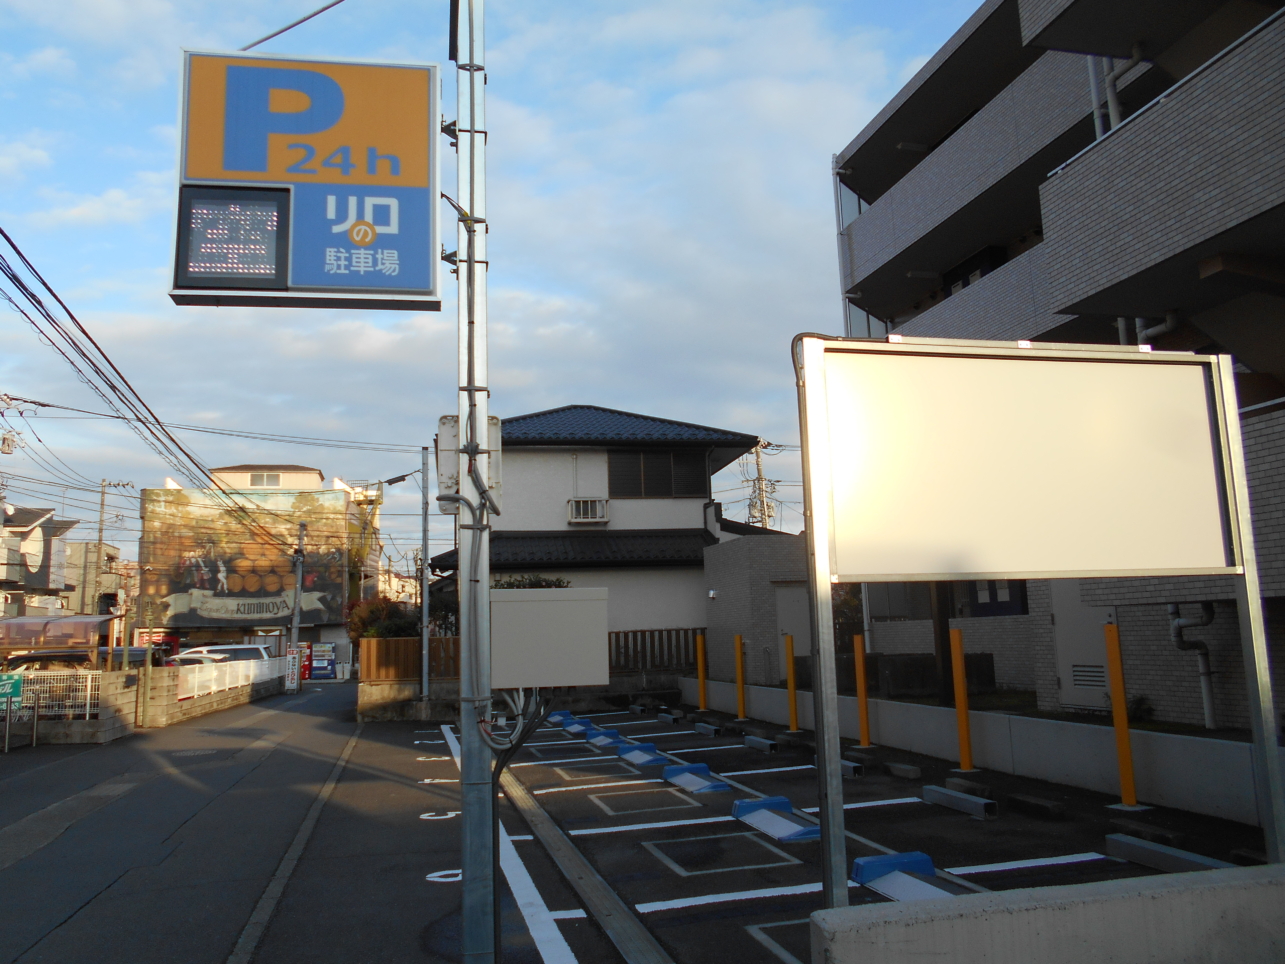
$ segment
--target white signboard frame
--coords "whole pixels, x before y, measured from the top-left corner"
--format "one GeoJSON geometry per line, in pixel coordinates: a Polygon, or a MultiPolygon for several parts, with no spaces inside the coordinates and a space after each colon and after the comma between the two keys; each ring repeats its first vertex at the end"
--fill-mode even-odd
{"type": "Polygon", "coordinates": [[[907,338],[892,342],[802,343],[805,369],[822,380],[809,395],[804,444],[813,471],[828,490],[830,572],[837,582],[1235,574],[1242,571],[1229,481],[1232,471],[1226,398],[1234,398],[1229,356],[1140,351],[1136,346],[1060,347],[907,338]]]}
{"type": "Polygon", "coordinates": [[[916,338],[891,334],[885,341],[797,335],[792,346],[799,400],[809,578],[814,610],[814,691],[825,907],[848,903],[831,583],[980,579],[1209,575],[1235,575],[1260,811],[1269,853],[1278,855],[1285,832],[1285,784],[1278,754],[1267,645],[1231,356],[1151,351],[1149,346],[1071,345],[916,338]]]}

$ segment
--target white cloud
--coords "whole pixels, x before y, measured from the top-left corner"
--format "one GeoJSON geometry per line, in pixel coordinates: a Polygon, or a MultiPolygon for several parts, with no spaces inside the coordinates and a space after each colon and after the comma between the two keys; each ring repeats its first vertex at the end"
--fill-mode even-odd
{"type": "Polygon", "coordinates": [[[76,63],[69,55],[67,50],[61,47],[47,46],[33,51],[22,58],[8,60],[9,71],[19,78],[48,77],[60,80],[71,80],[76,72],[76,63]]]}
{"type": "Polygon", "coordinates": [[[173,205],[172,188],[173,176],[158,172],[141,172],[135,176],[134,183],[129,189],[117,187],[109,188],[97,194],[78,194],[52,189],[44,189],[39,192],[42,197],[54,203],[51,207],[25,215],[24,220],[36,227],[49,229],[67,226],[87,226],[137,223],[173,205]]]}
{"type": "Polygon", "coordinates": [[[49,166],[53,161],[47,149],[51,139],[47,136],[37,132],[26,135],[22,140],[6,141],[0,139],[0,178],[15,180],[21,179],[26,172],[36,168],[49,166]]]}

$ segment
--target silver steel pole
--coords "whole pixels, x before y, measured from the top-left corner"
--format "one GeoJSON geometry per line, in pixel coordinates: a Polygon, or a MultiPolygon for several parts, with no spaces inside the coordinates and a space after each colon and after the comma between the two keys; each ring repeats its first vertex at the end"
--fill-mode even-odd
{"type": "Polygon", "coordinates": [[[1285,779],[1280,760],[1272,686],[1272,680],[1253,532],[1251,508],[1231,356],[1219,356],[1221,406],[1229,447],[1228,458],[1231,480],[1232,521],[1239,544],[1244,576],[1237,581],[1239,618],[1253,748],[1253,760],[1259,821],[1264,829],[1266,858],[1272,864],[1285,859],[1285,779]]]}
{"type": "Polygon", "coordinates": [[[4,735],[4,753],[8,753],[10,748],[10,737],[12,713],[12,696],[8,696],[6,700],[5,724],[4,735]]]}
{"type": "Polygon", "coordinates": [[[37,735],[38,719],[40,704],[40,699],[37,693],[33,699],[32,724],[31,746],[34,748],[37,744],[37,735]]]}
{"type": "Polygon", "coordinates": [[[492,781],[493,754],[480,735],[479,723],[490,716],[490,571],[488,514],[483,487],[488,477],[488,406],[485,150],[486,144],[483,0],[457,0],[457,200],[463,211],[458,224],[459,422],[459,494],[476,509],[472,514],[463,505],[457,517],[460,607],[460,716],[462,825],[462,947],[464,964],[493,964],[495,958],[494,897],[494,789],[492,781]]]}
{"type": "Polygon", "coordinates": [[[808,426],[811,419],[824,427],[828,422],[823,376],[823,348],[817,340],[797,338],[793,345],[801,428],[805,529],[807,540],[809,586],[812,598],[814,726],[817,757],[822,854],[822,878],[824,907],[848,906],[848,875],[839,732],[831,583],[830,454],[823,446],[813,446],[808,426]]]}
{"type": "Polygon", "coordinates": [[[429,624],[429,553],[430,508],[429,493],[430,447],[422,447],[421,487],[422,491],[421,509],[422,521],[420,581],[421,619],[421,700],[426,702],[428,698],[430,661],[429,624]]]}
{"type": "Polygon", "coordinates": [[[303,585],[303,570],[306,523],[299,522],[298,542],[294,560],[295,564],[294,568],[295,582],[291,622],[289,647],[293,649],[298,649],[300,623],[301,619],[301,597],[303,585]]]}

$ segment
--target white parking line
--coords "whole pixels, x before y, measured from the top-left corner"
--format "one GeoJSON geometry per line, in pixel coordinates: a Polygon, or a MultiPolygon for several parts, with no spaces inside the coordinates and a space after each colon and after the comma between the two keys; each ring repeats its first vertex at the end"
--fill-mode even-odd
{"type": "Polygon", "coordinates": [[[686,731],[663,731],[645,735],[648,739],[656,737],[664,736],[679,735],[694,734],[696,730],[688,730],[686,731]]]}
{"type": "Polygon", "coordinates": [[[668,752],[672,755],[684,754],[696,752],[704,752],[729,749],[737,749],[744,750],[749,748],[742,744],[730,744],[723,745],[689,748],[685,748],[669,751],[668,752]]]}
{"type": "Polygon", "coordinates": [[[583,909],[574,909],[576,910],[551,911],[550,916],[555,920],[582,919],[588,917],[587,912],[583,909]]]}
{"type": "MultiPolygon", "coordinates": [[[[533,940],[545,964],[579,964],[577,959],[559,930],[556,919],[547,907],[506,831],[500,826],[499,831],[500,865],[533,940]]],[[[448,726],[442,726],[441,731],[449,745],[457,766],[460,762],[460,750],[458,741],[448,726]]]]}
{"type": "Polygon", "coordinates": [[[640,830],[659,829],[682,826],[697,825],[732,821],[737,818],[730,816],[718,816],[714,817],[635,824],[601,828],[589,828],[567,831],[569,836],[584,835],[597,835],[640,830]]]}
{"type": "MultiPolygon", "coordinates": [[[[634,909],[640,913],[645,913],[718,903],[814,893],[822,892],[822,883],[815,883],[737,892],[732,892],[636,904],[634,909]]],[[[849,886],[857,886],[850,881],[849,886]]]]}
{"type": "Polygon", "coordinates": [[[644,784],[660,783],[665,781],[658,778],[641,780],[627,781],[580,786],[555,787],[532,791],[532,795],[538,795],[556,792],[563,792],[577,790],[595,789],[644,784]]]}
{"type": "Polygon", "coordinates": [[[596,756],[581,757],[557,760],[540,760],[509,764],[509,768],[524,766],[543,765],[551,765],[575,762],[593,761],[606,762],[615,762],[615,759],[600,754],[596,756]]]}
{"type": "MultiPolygon", "coordinates": [[[[923,799],[916,797],[908,797],[904,798],[885,799],[844,804],[844,810],[900,804],[923,803],[923,799]]],[[[820,807],[803,808],[802,812],[811,813],[819,812],[820,807]]]]}
{"type": "Polygon", "coordinates": [[[755,769],[749,770],[724,772],[718,775],[728,776],[745,775],[760,773],[768,773],[783,772],[815,769],[815,765],[800,765],[794,766],[755,769]]]}
{"type": "Polygon", "coordinates": [[[526,743],[522,745],[525,747],[545,746],[560,745],[569,745],[582,742],[584,741],[569,738],[565,740],[544,742],[540,743],[526,743]]]}
{"type": "Polygon", "coordinates": [[[966,875],[1008,870],[1071,864],[1106,859],[1103,855],[1092,852],[1078,854],[1002,862],[990,864],[948,868],[946,872],[958,875],[966,875]]]}

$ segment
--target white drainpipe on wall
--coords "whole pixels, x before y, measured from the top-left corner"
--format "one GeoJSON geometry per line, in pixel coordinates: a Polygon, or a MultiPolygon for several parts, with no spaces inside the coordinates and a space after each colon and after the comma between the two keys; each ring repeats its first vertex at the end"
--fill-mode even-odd
{"type": "Polygon", "coordinates": [[[1183,638],[1184,628],[1209,626],[1215,618],[1215,608],[1213,602],[1201,602],[1202,614],[1200,618],[1181,618],[1179,603],[1168,604],[1171,637],[1176,647],[1183,651],[1195,651],[1197,655],[1205,725],[1207,729],[1216,729],[1212,683],[1212,675],[1207,644],[1202,641],[1190,641],[1183,638]]]}

